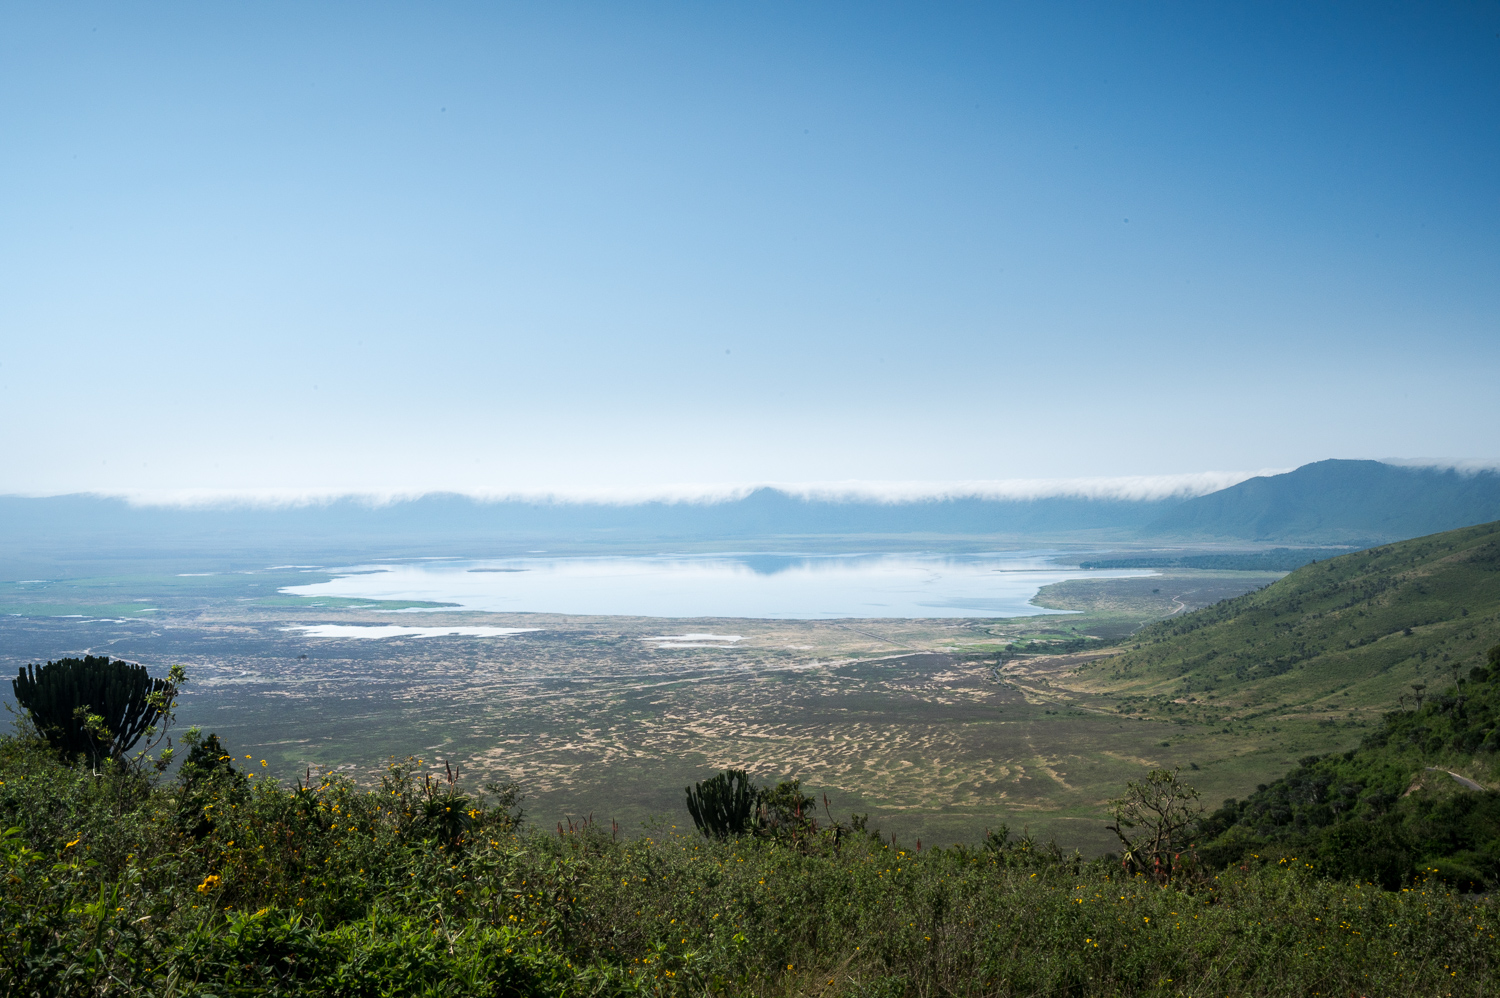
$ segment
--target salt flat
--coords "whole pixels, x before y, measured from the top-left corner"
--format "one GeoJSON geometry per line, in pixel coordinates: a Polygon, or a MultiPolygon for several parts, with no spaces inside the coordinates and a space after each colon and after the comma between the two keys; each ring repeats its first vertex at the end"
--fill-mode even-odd
{"type": "Polygon", "coordinates": [[[384,624],[313,624],[288,627],[283,630],[309,637],[366,640],[400,637],[412,637],[417,638],[447,636],[472,637],[503,637],[535,630],[535,628],[519,628],[487,626],[415,626],[384,624]]]}

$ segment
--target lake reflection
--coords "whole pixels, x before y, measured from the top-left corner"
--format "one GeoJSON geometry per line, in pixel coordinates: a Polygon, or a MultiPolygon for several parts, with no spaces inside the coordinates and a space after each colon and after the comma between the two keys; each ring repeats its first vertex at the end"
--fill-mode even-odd
{"type": "Polygon", "coordinates": [[[1005,553],[971,556],[739,554],[689,556],[528,558],[474,561],[451,560],[354,566],[332,570],[335,580],[282,589],[283,593],[304,596],[458,603],[454,610],[674,617],[738,617],[777,619],[983,617],[1011,617],[1066,612],[1042,609],[1029,602],[1042,586],[1070,579],[1135,577],[1153,574],[1147,571],[1084,571],[1052,566],[1047,553],[1005,553]]]}

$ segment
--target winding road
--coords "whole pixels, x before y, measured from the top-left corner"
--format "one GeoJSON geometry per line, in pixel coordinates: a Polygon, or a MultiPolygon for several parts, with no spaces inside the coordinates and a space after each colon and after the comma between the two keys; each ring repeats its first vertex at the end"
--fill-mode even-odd
{"type": "Polygon", "coordinates": [[[1473,780],[1451,771],[1445,770],[1439,767],[1426,767],[1427,771],[1445,772],[1461,785],[1468,789],[1478,791],[1486,791],[1485,787],[1473,780]]]}

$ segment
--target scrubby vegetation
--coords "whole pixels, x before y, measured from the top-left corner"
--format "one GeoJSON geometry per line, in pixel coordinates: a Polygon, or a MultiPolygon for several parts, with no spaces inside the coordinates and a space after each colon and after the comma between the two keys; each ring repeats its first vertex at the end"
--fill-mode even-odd
{"type": "Polygon", "coordinates": [[[1500,647],[1489,649],[1486,666],[1477,666],[1447,690],[1427,697],[1423,686],[1410,696],[1411,709],[1393,712],[1355,751],[1303,759],[1297,769],[1241,801],[1229,800],[1204,823],[1205,855],[1224,866],[1275,849],[1290,849],[1317,860],[1326,873],[1374,880],[1393,890],[1423,870],[1465,891],[1500,885],[1500,793],[1479,790],[1467,773],[1490,770],[1500,745],[1500,647]]]}
{"type": "Polygon", "coordinates": [[[378,788],[330,776],[284,784],[259,775],[256,760],[235,759],[217,738],[190,733],[180,774],[168,780],[147,767],[66,765],[46,743],[18,736],[0,740],[0,821],[5,827],[1,980],[8,995],[784,995],[1484,994],[1500,984],[1497,903],[1420,876],[1394,892],[1358,879],[1331,880],[1302,854],[1264,854],[1255,865],[1164,878],[1131,873],[1114,859],[1086,861],[998,829],[979,847],[922,850],[835,822],[787,822],[734,838],[663,826],[632,836],[589,823],[547,831],[522,824],[512,786],[467,794],[452,773],[415,760],[393,763],[378,788]]]}

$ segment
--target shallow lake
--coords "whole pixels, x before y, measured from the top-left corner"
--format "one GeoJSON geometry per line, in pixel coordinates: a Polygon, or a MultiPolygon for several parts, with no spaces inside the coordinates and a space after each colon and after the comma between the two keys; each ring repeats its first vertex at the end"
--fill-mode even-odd
{"type": "Polygon", "coordinates": [[[641,557],[533,557],[486,561],[446,560],[360,565],[328,570],[337,577],[329,581],[283,588],[281,592],[299,596],[454,603],[454,610],[671,617],[734,617],[779,619],[983,617],[1011,617],[1066,612],[1043,609],[1031,602],[1041,587],[1070,579],[1139,577],[1154,574],[1148,571],[1086,571],[1056,566],[1047,552],[1007,553],[962,556],[895,554],[847,555],[759,554],[669,555],[641,557]]]}

